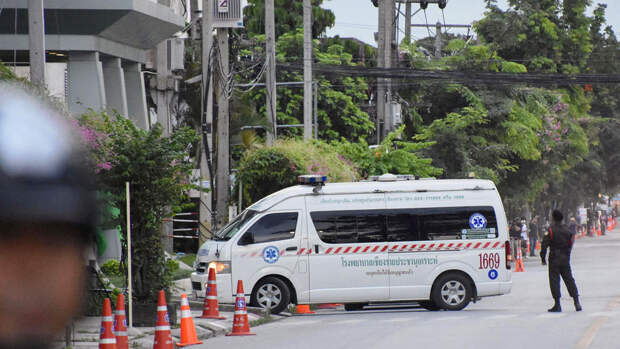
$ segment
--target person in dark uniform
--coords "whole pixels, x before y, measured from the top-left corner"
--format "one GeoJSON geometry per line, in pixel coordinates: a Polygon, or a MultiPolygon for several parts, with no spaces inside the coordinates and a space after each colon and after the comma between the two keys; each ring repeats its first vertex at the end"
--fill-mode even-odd
{"type": "Polygon", "coordinates": [[[551,226],[545,234],[542,244],[540,256],[542,260],[542,264],[546,265],[547,248],[550,250],[549,257],[549,266],[548,266],[550,290],[555,302],[554,306],[547,311],[552,312],[561,312],[560,297],[561,299],[560,286],[560,275],[564,282],[572,299],[573,298],[576,311],[581,311],[582,307],[579,301],[577,286],[571,272],[570,261],[570,257],[574,239],[568,228],[562,223],[563,215],[560,211],[554,210],[552,214],[553,222],[551,226]]]}

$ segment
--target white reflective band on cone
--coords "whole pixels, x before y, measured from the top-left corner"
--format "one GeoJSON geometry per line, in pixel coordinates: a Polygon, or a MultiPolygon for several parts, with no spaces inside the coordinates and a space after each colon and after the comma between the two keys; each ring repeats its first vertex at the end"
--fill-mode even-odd
{"type": "Polygon", "coordinates": [[[233,313],[236,315],[243,315],[247,314],[247,311],[245,310],[238,310],[233,313]]]}
{"type": "Polygon", "coordinates": [[[206,283],[209,284],[215,285],[216,283],[216,281],[210,280],[206,283]]]}
{"type": "Polygon", "coordinates": [[[116,313],[116,315],[125,315],[125,311],[123,310],[117,310],[116,313]]]}
{"type": "Polygon", "coordinates": [[[125,331],[116,331],[115,334],[115,336],[127,336],[127,332],[125,331]]]}
{"type": "Polygon", "coordinates": [[[161,331],[170,330],[170,326],[168,325],[164,326],[156,326],[156,331],[161,331]]]}
{"type": "Polygon", "coordinates": [[[103,316],[102,319],[103,322],[111,322],[113,321],[113,317],[111,316],[103,316]]]}
{"type": "Polygon", "coordinates": [[[166,306],[158,306],[157,309],[157,311],[166,311],[168,310],[166,306]]]}
{"type": "Polygon", "coordinates": [[[206,299],[213,299],[217,300],[219,298],[216,296],[207,296],[206,299]]]}
{"type": "Polygon", "coordinates": [[[114,338],[107,338],[105,339],[100,339],[99,343],[102,344],[116,344],[116,339],[114,338]]]}
{"type": "Polygon", "coordinates": [[[192,314],[190,310],[182,310],[181,313],[181,317],[184,318],[192,317],[192,314]]]}
{"type": "Polygon", "coordinates": [[[184,306],[189,306],[189,304],[187,298],[186,299],[185,297],[181,299],[181,305],[184,306]]]}

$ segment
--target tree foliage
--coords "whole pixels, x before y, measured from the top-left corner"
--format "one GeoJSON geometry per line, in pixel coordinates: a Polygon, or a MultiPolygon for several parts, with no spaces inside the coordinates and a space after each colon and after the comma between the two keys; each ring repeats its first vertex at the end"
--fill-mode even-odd
{"type": "MultiPolygon", "coordinates": [[[[185,128],[177,130],[169,137],[164,137],[162,128],[158,123],[148,131],[137,128],[131,121],[120,116],[109,117],[104,114],[91,113],[83,116],[79,119],[85,141],[93,154],[94,164],[98,171],[97,178],[101,191],[108,193],[115,207],[126,207],[125,183],[130,182],[131,194],[132,270],[134,277],[134,297],[141,302],[155,301],[159,290],[168,288],[172,280],[166,268],[160,228],[163,220],[180,211],[187,202],[187,193],[190,188],[190,178],[192,166],[187,160],[188,147],[196,141],[196,135],[193,129],[185,128]]],[[[124,246],[126,249],[126,213],[123,209],[115,225],[121,226],[124,246]]],[[[125,271],[127,266],[123,264],[125,271]]]]}
{"type": "MultiPolygon", "coordinates": [[[[303,27],[303,1],[274,0],[275,14],[275,30],[276,38],[286,33],[295,32],[297,28],[303,27]]],[[[251,37],[252,36],[265,33],[265,24],[264,20],[265,14],[264,0],[249,0],[248,5],[244,9],[245,26],[251,37]]],[[[333,26],[335,22],[335,16],[331,10],[321,8],[322,0],[312,0],[312,31],[313,39],[324,33],[326,29],[333,26]]]]}

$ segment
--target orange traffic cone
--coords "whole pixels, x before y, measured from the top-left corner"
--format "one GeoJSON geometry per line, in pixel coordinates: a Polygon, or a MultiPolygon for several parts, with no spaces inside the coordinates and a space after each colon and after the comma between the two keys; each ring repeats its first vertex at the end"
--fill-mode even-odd
{"type": "Polygon", "coordinates": [[[175,345],[180,347],[197,344],[202,344],[203,342],[198,340],[192,316],[191,311],[187,297],[184,292],[181,296],[181,341],[175,345]]]}
{"type": "Polygon", "coordinates": [[[171,335],[169,320],[168,310],[166,302],[164,290],[160,291],[158,296],[157,317],[155,336],[153,349],[173,349],[174,347],[171,335]]]}
{"type": "Polygon", "coordinates": [[[125,309],[124,298],[123,294],[119,294],[117,298],[116,309],[114,321],[114,333],[116,337],[116,349],[129,349],[128,342],[127,324],[125,314],[125,309]]]}
{"type": "Polygon", "coordinates": [[[515,272],[524,272],[524,268],[522,259],[521,250],[517,248],[517,252],[515,272]]]}
{"type": "Polygon", "coordinates": [[[102,313],[102,321],[100,338],[99,345],[99,349],[116,349],[116,340],[113,329],[114,325],[113,324],[114,320],[112,314],[110,298],[105,298],[104,301],[102,313]]]}
{"type": "Polygon", "coordinates": [[[295,313],[298,314],[315,314],[315,312],[310,310],[310,306],[307,304],[298,304],[296,307],[295,313]]]}
{"type": "Polygon", "coordinates": [[[204,304],[203,313],[200,318],[215,319],[225,319],[225,317],[220,316],[216,284],[216,274],[214,269],[210,267],[209,271],[207,287],[206,296],[204,304]]]}
{"type": "Polygon", "coordinates": [[[537,241],[535,249],[537,250],[541,250],[541,246],[540,241],[537,241]]]}
{"type": "Polygon", "coordinates": [[[235,304],[235,308],[233,324],[232,333],[228,333],[227,336],[237,336],[256,335],[250,332],[250,328],[247,313],[246,303],[244,293],[243,284],[241,280],[238,280],[237,293],[235,304]]]}

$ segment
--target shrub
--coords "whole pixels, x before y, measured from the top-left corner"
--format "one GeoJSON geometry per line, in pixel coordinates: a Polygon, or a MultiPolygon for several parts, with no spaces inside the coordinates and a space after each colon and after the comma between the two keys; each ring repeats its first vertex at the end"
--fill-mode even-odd
{"type": "Polygon", "coordinates": [[[112,259],[104,263],[101,267],[101,271],[107,276],[122,276],[123,274],[121,273],[120,266],[120,262],[112,259]]]}
{"type": "MultiPolygon", "coordinates": [[[[297,183],[297,176],[304,174],[314,174],[327,175],[330,182],[354,181],[358,177],[352,163],[339,156],[331,145],[318,141],[307,142],[295,140],[280,140],[272,147],[263,147],[248,151],[243,158],[239,167],[239,179],[243,184],[244,202],[250,204],[274,192],[297,183]]],[[[238,184],[236,190],[238,194],[238,184]]]]}

